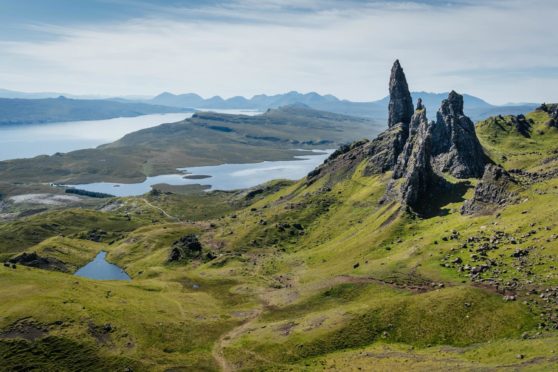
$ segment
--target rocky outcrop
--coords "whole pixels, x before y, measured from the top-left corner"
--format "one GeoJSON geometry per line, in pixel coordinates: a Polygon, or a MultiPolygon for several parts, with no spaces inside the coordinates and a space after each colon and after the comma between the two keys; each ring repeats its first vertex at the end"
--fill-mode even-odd
{"type": "Polygon", "coordinates": [[[409,123],[414,111],[411,95],[408,86],[404,72],[398,60],[396,60],[392,67],[389,85],[389,92],[390,100],[388,108],[389,111],[388,116],[388,127],[390,128],[399,123],[406,125],[409,123]]]}
{"type": "Polygon", "coordinates": [[[483,174],[485,165],[490,162],[484,152],[476,135],[474,124],[463,112],[463,97],[452,91],[438,112],[436,122],[429,122],[421,99],[418,100],[416,110],[413,110],[412,101],[404,73],[398,60],[393,65],[389,84],[390,94],[388,129],[371,141],[341,147],[322,165],[308,175],[307,182],[311,183],[327,175],[329,177],[326,185],[350,177],[361,163],[366,160],[364,171],[365,176],[393,171],[392,178],[382,201],[397,200],[413,212],[429,214],[445,202],[460,200],[466,187],[465,183],[449,183],[442,174],[447,173],[457,178],[480,178],[483,174]]]}
{"type": "Polygon", "coordinates": [[[196,258],[200,257],[202,252],[202,246],[195,234],[190,234],[182,237],[178,240],[173,243],[168,259],[168,262],[173,262],[196,258]]]}
{"type": "Polygon", "coordinates": [[[543,103],[540,107],[537,108],[537,111],[542,111],[547,113],[550,117],[550,118],[546,124],[547,126],[551,127],[558,128],[558,104],[547,104],[543,103]]]}
{"type": "Polygon", "coordinates": [[[409,137],[400,155],[394,168],[394,172],[386,193],[386,199],[397,199],[404,205],[414,212],[421,213],[428,209],[428,205],[434,194],[444,188],[446,183],[443,178],[436,174],[432,167],[431,161],[432,141],[432,129],[433,123],[429,123],[426,114],[426,110],[419,99],[416,110],[410,121],[409,130],[409,137]]]}
{"type": "Polygon", "coordinates": [[[36,252],[28,253],[24,252],[17,256],[8,260],[8,263],[15,264],[20,264],[25,266],[49,270],[65,272],[70,272],[63,261],[53,258],[39,256],[36,252]]]}
{"type": "Polygon", "coordinates": [[[461,214],[484,214],[491,213],[499,207],[516,201],[517,195],[513,192],[512,188],[517,184],[513,177],[509,174],[500,166],[489,163],[486,167],[482,178],[476,186],[473,197],[465,202],[461,210],[461,214]]]}
{"type": "Polygon", "coordinates": [[[433,171],[430,161],[431,141],[430,127],[426,117],[425,110],[418,111],[413,118],[412,124],[416,122],[417,127],[407,143],[403,152],[399,158],[399,161],[394,172],[394,177],[400,177],[405,178],[400,190],[401,200],[404,204],[417,209],[421,203],[421,199],[427,199],[427,195],[434,189],[434,185],[437,178],[433,171]]]}
{"type": "Polygon", "coordinates": [[[432,163],[435,170],[439,172],[446,172],[457,178],[478,178],[482,177],[485,166],[489,161],[482,148],[475,132],[475,128],[473,122],[463,113],[463,96],[451,91],[447,99],[443,101],[440,109],[437,114],[437,119],[432,128],[432,163]]]}
{"type": "Polygon", "coordinates": [[[394,169],[399,155],[402,151],[408,138],[408,124],[400,123],[385,131],[372,140],[366,150],[367,165],[365,169],[365,175],[370,175],[383,173],[394,169]]]}
{"type": "Polygon", "coordinates": [[[532,121],[528,120],[524,115],[521,114],[516,116],[511,116],[511,122],[514,127],[516,131],[526,138],[530,138],[531,136],[531,129],[533,124],[532,121]]]}
{"type": "Polygon", "coordinates": [[[382,133],[370,143],[368,150],[368,164],[365,170],[365,174],[369,175],[381,173],[394,169],[399,155],[403,150],[409,137],[409,126],[414,112],[412,100],[404,72],[398,60],[396,60],[392,67],[389,83],[389,92],[390,100],[388,108],[388,130],[382,133]]]}
{"type": "MultiPolygon", "coordinates": [[[[397,162],[394,168],[394,173],[393,178],[396,179],[404,177],[413,153],[418,151],[418,147],[424,147],[427,135],[430,138],[429,128],[430,126],[427,119],[426,112],[420,100],[417,105],[417,109],[411,119],[409,126],[409,134],[408,139],[404,145],[403,149],[397,160],[397,162]]],[[[428,147],[430,147],[430,139],[428,139],[428,147]]],[[[421,152],[426,151],[421,148],[421,152]]]]}

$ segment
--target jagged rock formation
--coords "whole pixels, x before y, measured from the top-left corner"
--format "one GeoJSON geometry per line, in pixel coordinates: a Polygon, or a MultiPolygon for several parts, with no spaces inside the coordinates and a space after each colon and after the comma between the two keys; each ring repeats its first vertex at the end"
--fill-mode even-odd
{"type": "Polygon", "coordinates": [[[392,67],[389,85],[389,90],[390,100],[388,108],[389,112],[388,117],[388,127],[390,128],[399,123],[408,124],[414,112],[412,100],[404,72],[398,60],[396,60],[392,67]]]}
{"type": "MultiPolygon", "coordinates": [[[[409,128],[409,136],[398,159],[397,163],[394,168],[394,173],[393,178],[396,179],[404,177],[405,173],[414,150],[419,146],[423,147],[423,142],[427,140],[426,136],[430,136],[429,129],[430,126],[426,116],[426,111],[422,105],[421,100],[417,104],[417,108],[410,121],[409,128]]],[[[430,142],[429,138],[427,142],[430,142]]],[[[430,143],[428,143],[429,147],[430,143]]]]}
{"type": "Polygon", "coordinates": [[[425,109],[417,109],[411,120],[409,140],[407,142],[399,158],[393,174],[393,179],[405,178],[400,188],[400,196],[403,203],[410,206],[419,206],[421,198],[426,198],[427,194],[432,190],[437,178],[433,171],[430,161],[431,143],[431,135],[430,131],[431,127],[428,122],[425,109]]]}
{"type": "Polygon", "coordinates": [[[388,130],[382,133],[375,139],[370,144],[368,151],[368,164],[365,171],[366,175],[382,173],[393,169],[396,165],[398,156],[402,151],[409,137],[409,126],[414,112],[412,100],[404,72],[398,60],[397,59],[392,67],[389,83],[389,90],[390,100],[388,108],[388,130]]]}
{"type": "Polygon", "coordinates": [[[388,185],[383,201],[390,200],[397,200],[410,209],[418,213],[433,208],[431,202],[440,194],[453,196],[456,186],[445,180],[443,173],[447,173],[457,178],[481,178],[485,167],[490,161],[484,152],[475,132],[474,123],[463,113],[463,96],[452,91],[439,109],[436,122],[429,122],[421,99],[418,100],[416,110],[413,110],[412,101],[404,73],[398,60],[393,65],[389,84],[390,96],[388,129],[372,141],[356,143],[350,146],[346,146],[337,151],[321,166],[309,174],[308,183],[314,182],[325,175],[330,175],[329,179],[333,180],[350,176],[360,163],[367,161],[364,171],[365,176],[393,171],[392,179],[388,185]]]}
{"type": "Polygon", "coordinates": [[[373,140],[370,143],[367,150],[367,155],[368,163],[365,170],[366,175],[380,174],[394,169],[399,155],[403,149],[408,137],[408,125],[404,125],[400,123],[380,134],[373,140]]]}
{"type": "Polygon", "coordinates": [[[408,139],[400,155],[394,168],[393,178],[388,187],[386,198],[397,199],[410,209],[419,213],[433,207],[431,202],[436,194],[452,194],[452,185],[442,177],[442,173],[446,172],[458,178],[480,177],[488,160],[476,136],[473,123],[463,112],[463,97],[452,91],[444,102],[437,114],[437,121],[429,123],[421,101],[417,102],[417,108],[410,122],[408,139]]]}
{"type": "Polygon", "coordinates": [[[399,61],[395,61],[391,71],[389,86],[390,96],[388,129],[380,134],[374,140],[365,142],[359,141],[336,152],[319,167],[308,175],[308,183],[312,183],[327,174],[341,173],[348,176],[362,161],[367,160],[367,165],[363,173],[368,176],[383,173],[394,169],[399,155],[404,147],[409,135],[409,125],[414,111],[411,96],[405,75],[399,61]]]}
{"type": "Polygon", "coordinates": [[[463,96],[453,91],[449,94],[448,99],[444,100],[440,109],[437,114],[437,120],[433,126],[432,131],[432,157],[433,167],[439,172],[446,172],[457,178],[478,178],[482,177],[485,165],[488,163],[488,159],[484,152],[476,135],[473,122],[463,113],[463,96]]]}
{"type": "Polygon", "coordinates": [[[461,210],[461,214],[480,214],[491,213],[496,208],[514,202],[517,196],[511,189],[517,184],[513,177],[509,174],[500,166],[492,164],[488,164],[485,168],[484,174],[481,180],[476,187],[473,198],[466,201],[461,210]]]}

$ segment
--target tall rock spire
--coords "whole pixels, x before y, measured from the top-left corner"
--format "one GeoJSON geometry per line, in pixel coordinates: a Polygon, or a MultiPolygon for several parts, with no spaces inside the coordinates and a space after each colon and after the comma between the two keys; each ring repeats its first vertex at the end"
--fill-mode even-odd
{"type": "Polygon", "coordinates": [[[463,112],[463,96],[453,91],[449,93],[448,98],[444,100],[437,114],[437,119],[432,129],[432,160],[434,168],[440,172],[446,172],[458,178],[478,178],[482,177],[485,166],[489,161],[476,135],[474,124],[463,112]]]}
{"type": "Polygon", "coordinates": [[[392,66],[389,87],[390,99],[389,106],[388,127],[391,127],[399,123],[403,123],[405,127],[408,125],[414,112],[413,103],[404,72],[398,60],[396,60],[392,66]]]}

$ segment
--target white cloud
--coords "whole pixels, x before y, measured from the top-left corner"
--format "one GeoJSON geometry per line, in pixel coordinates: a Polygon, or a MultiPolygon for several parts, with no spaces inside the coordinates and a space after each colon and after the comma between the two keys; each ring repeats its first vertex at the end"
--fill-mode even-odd
{"type": "Polygon", "coordinates": [[[121,94],[155,94],[165,90],[177,92],[196,92],[206,96],[218,94],[225,96],[283,92],[291,90],[331,93],[343,98],[358,100],[378,99],[386,94],[389,68],[395,58],[400,58],[413,90],[444,91],[452,89],[477,95],[497,103],[512,101],[558,101],[556,94],[557,73],[545,77],[536,71],[558,69],[558,47],[554,30],[558,7],[550,0],[486,2],[464,6],[433,6],[408,2],[377,2],[340,7],[339,3],[314,1],[243,0],[227,5],[157,12],[149,18],[135,19],[119,24],[82,26],[78,27],[40,26],[47,33],[54,33],[56,37],[48,41],[0,43],[4,55],[0,63],[0,84],[6,88],[34,91],[45,90],[78,93],[121,94]],[[509,71],[523,71],[510,76],[509,71]],[[479,71],[490,71],[479,76],[479,71]]]}

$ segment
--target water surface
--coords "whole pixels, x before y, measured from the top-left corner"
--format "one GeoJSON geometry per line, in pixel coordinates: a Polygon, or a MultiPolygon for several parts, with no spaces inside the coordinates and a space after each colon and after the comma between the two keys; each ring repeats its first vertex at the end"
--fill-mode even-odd
{"type": "MultiPolygon", "coordinates": [[[[118,140],[126,134],[165,123],[177,122],[191,117],[193,113],[170,113],[166,114],[156,114],[100,120],[81,121],[18,125],[0,125],[0,160],[34,157],[40,155],[52,155],[57,152],[68,152],[80,149],[91,148],[118,140]]],[[[255,115],[259,111],[249,110],[211,110],[224,113],[255,115]]]]}
{"type": "Polygon", "coordinates": [[[109,263],[106,259],[107,252],[101,251],[93,260],[75,272],[76,276],[84,277],[97,280],[131,280],[131,279],[126,272],[116,265],[109,263]]]}
{"type": "Polygon", "coordinates": [[[213,166],[190,167],[177,169],[181,173],[148,177],[144,182],[131,184],[121,183],[112,183],[104,182],[76,185],[71,185],[79,189],[110,194],[117,196],[138,196],[150,191],[152,186],[158,184],[181,185],[202,185],[209,186],[208,190],[233,190],[249,188],[276,179],[298,180],[304,177],[325,160],[333,150],[315,150],[314,154],[295,156],[293,160],[281,161],[266,161],[257,163],[237,164],[225,164],[213,166]]]}

